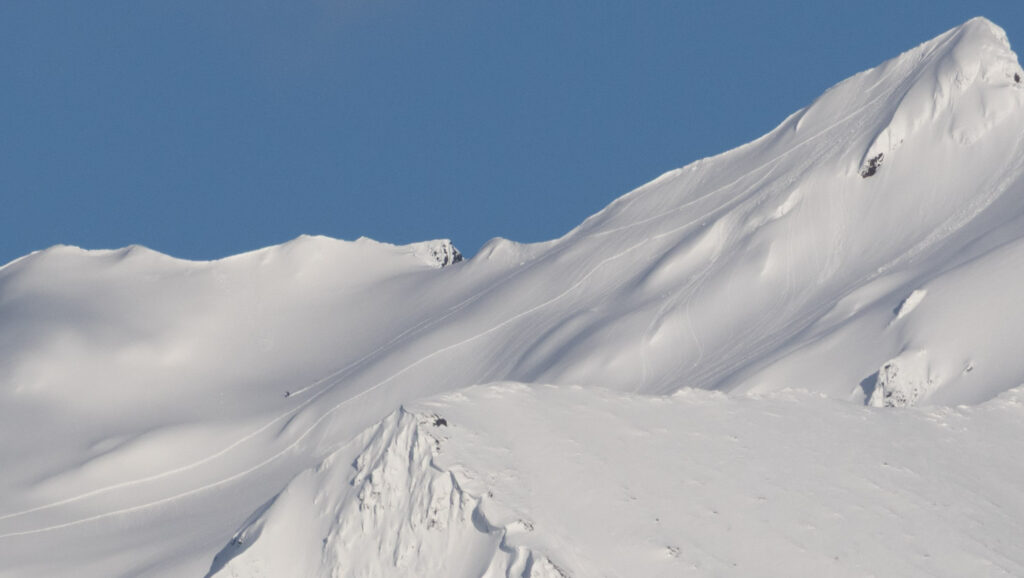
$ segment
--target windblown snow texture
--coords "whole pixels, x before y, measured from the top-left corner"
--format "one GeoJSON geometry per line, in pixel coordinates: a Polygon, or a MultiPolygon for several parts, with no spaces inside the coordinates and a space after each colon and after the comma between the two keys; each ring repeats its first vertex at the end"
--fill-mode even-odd
{"type": "Polygon", "coordinates": [[[1024,270],[1024,74],[1001,29],[980,17],[833,87],[767,135],[743,147],[676,169],[625,195],[558,240],[529,245],[495,238],[466,261],[447,239],[404,246],[311,237],[207,263],[178,260],[141,247],[95,252],[60,245],[0,266],[0,576],[398,576],[779,575],[1024,575],[1020,452],[1024,270]]]}

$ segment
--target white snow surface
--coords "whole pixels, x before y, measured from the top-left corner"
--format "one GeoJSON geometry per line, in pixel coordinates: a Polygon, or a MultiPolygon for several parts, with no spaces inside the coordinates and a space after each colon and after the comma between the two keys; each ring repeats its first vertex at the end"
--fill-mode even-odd
{"type": "Polygon", "coordinates": [[[755,142],[668,173],[618,199],[559,240],[527,245],[495,238],[464,262],[447,239],[405,246],[311,237],[207,263],[180,260],[140,247],[95,252],[60,245],[0,266],[0,576],[331,576],[1024,575],[1021,451],[1024,314],[1024,76],[1001,28],[979,17],[835,87],[755,142]]]}
{"type": "Polygon", "coordinates": [[[344,567],[354,575],[479,576],[1018,576],[1024,573],[1024,551],[1014,540],[1024,532],[1024,499],[1018,487],[1024,468],[1013,446],[991,442],[1018,437],[1024,410],[1024,387],[976,407],[915,409],[900,413],[849,404],[806,391],[775,392],[766,396],[730,396],[704,390],[682,390],[666,398],[579,387],[558,387],[505,383],[466,389],[400,409],[366,435],[352,471],[354,448],[346,447],[295,480],[222,554],[230,563],[215,568],[214,576],[329,576],[332,568],[344,567]],[[345,507],[324,506],[323,496],[340,496],[345,507]],[[272,540],[257,532],[275,529],[272,540]]]}

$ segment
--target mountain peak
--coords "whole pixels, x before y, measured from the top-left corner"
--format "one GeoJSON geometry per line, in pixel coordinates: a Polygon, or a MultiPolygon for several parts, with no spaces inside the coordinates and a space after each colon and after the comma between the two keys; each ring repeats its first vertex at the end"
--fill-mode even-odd
{"type": "Polygon", "coordinates": [[[962,145],[971,145],[1021,105],[1024,88],[1022,81],[1024,74],[1003,30],[984,17],[976,17],[955,28],[884,64],[877,69],[883,77],[895,76],[895,82],[886,82],[893,90],[886,100],[888,109],[877,118],[882,121],[872,141],[862,153],[859,174],[866,178],[874,175],[902,144],[927,125],[937,130],[928,131],[927,139],[950,139],[962,145]]]}
{"type": "Polygon", "coordinates": [[[977,16],[968,20],[953,30],[973,35],[979,40],[985,42],[1008,49],[1010,48],[1006,33],[1002,28],[990,20],[983,16],[977,16]]]}
{"type": "Polygon", "coordinates": [[[950,70],[965,70],[972,71],[976,68],[982,73],[995,72],[1012,72],[1013,67],[1019,69],[1016,55],[1011,48],[1007,35],[1003,29],[991,21],[983,17],[976,17],[936,38],[931,42],[941,46],[947,36],[949,45],[945,51],[940,52],[940,59],[948,59],[955,68],[950,70]]]}

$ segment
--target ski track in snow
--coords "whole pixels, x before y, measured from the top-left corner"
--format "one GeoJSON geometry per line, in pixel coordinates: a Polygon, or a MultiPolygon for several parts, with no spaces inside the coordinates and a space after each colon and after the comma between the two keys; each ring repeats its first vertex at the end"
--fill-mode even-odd
{"type": "MultiPolygon", "coordinates": [[[[477,334],[439,349],[413,362],[381,381],[331,407],[289,444],[263,461],[243,471],[214,482],[171,496],[146,503],[107,512],[59,524],[28,530],[0,534],[0,539],[35,534],[61,529],[154,507],[218,487],[264,468],[291,451],[319,426],[325,419],[344,406],[384,386],[408,371],[437,356],[490,334],[516,321],[559,301],[577,289],[607,264],[626,255],[650,242],[678,232],[700,221],[702,217],[692,220],[654,236],[645,238],[621,251],[603,259],[567,289],[546,301],[521,312],[490,328],[477,334]]],[[[273,424],[297,412],[342,383],[335,381],[314,394],[300,406],[282,414],[255,431],[221,451],[197,462],[142,479],[125,482],[52,504],[38,506],[30,510],[6,515],[0,519],[8,519],[60,506],[114,490],[149,482],[192,469],[223,455],[264,431],[273,424]]],[[[520,274],[523,269],[518,269],[504,279],[520,274]]],[[[488,288],[500,285],[501,281],[488,288]]],[[[478,294],[469,299],[477,299],[478,294]]],[[[355,362],[345,369],[353,367],[355,362]]]]}
{"type": "MultiPolygon", "coordinates": [[[[696,203],[713,196],[735,185],[752,174],[770,165],[775,166],[786,157],[814,141],[863,112],[884,98],[902,90],[902,85],[898,85],[889,91],[881,93],[840,119],[832,123],[810,136],[761,164],[749,170],[730,182],[671,209],[666,210],[653,216],[649,217],[621,226],[588,235],[584,238],[595,238],[630,229],[665,217],[682,211],[696,203]]],[[[753,145],[775,134],[777,129],[759,139],[723,155],[736,153],[745,148],[753,145]]],[[[864,92],[870,92],[894,73],[890,70],[864,92]]],[[[633,203],[636,197],[634,197],[628,202],[633,203]]],[[[719,157],[712,157],[712,160],[719,157]]]]}
{"type": "MultiPolygon", "coordinates": [[[[394,345],[406,336],[429,328],[443,321],[522,273],[550,257],[554,252],[550,252],[533,261],[528,267],[518,268],[505,275],[484,289],[453,306],[442,316],[425,320],[407,329],[384,344],[348,365],[291,393],[290,397],[295,397],[322,385],[324,386],[299,405],[278,415],[260,427],[218,451],[196,461],[160,473],[99,488],[71,497],[19,511],[0,515],[0,521],[11,519],[77,502],[114,491],[156,481],[195,469],[225,455],[264,432],[276,423],[295,416],[315,401],[341,384],[340,378],[357,369],[368,360],[394,345]]],[[[125,513],[147,507],[159,505],[169,500],[187,496],[199,491],[215,487],[221,483],[255,471],[277,459],[303,439],[320,423],[321,419],[316,422],[293,443],[277,454],[253,468],[211,484],[165,499],[114,512],[108,514],[125,513]]],[[[42,532],[96,520],[108,516],[100,515],[50,527],[33,530],[0,534],[0,539],[8,537],[42,532]]],[[[331,411],[381,385],[380,383],[347,399],[334,407],[331,411]]],[[[399,374],[394,374],[385,381],[392,379],[399,374]]]]}
{"type": "MultiPolygon", "coordinates": [[[[746,172],[728,183],[675,207],[639,221],[589,235],[587,238],[594,238],[625,230],[657,220],[682,211],[699,202],[735,186],[752,174],[765,168],[770,168],[764,175],[733,200],[714,212],[727,212],[736,205],[742,203],[748,193],[763,183],[786,157],[816,140],[854,118],[883,99],[903,90],[903,85],[913,83],[908,80],[888,91],[884,91],[848,114],[772,158],[746,172]]],[[[649,366],[647,361],[645,348],[651,336],[651,331],[661,315],[669,310],[667,302],[655,315],[645,333],[641,354],[643,373],[640,386],[633,391],[638,392],[646,386],[649,366]]],[[[704,347],[694,328],[691,313],[691,303],[687,301],[686,314],[691,334],[699,353],[696,361],[691,364],[691,369],[698,366],[704,355],[704,347]]],[[[890,69],[864,92],[870,92],[880,85],[894,73],[890,69]]],[[[689,292],[688,296],[694,295],[705,281],[714,262],[705,271],[699,285],[689,292]]],[[[677,301],[690,285],[688,285],[676,293],[672,301],[677,301]]],[[[774,131],[750,145],[772,135],[774,131]]],[[[704,218],[710,221],[711,213],[704,218]]],[[[635,197],[628,202],[634,203],[635,197]]]]}
{"type": "MultiPolygon", "coordinates": [[[[1007,191],[1024,173],[1024,155],[1019,153],[1024,150],[1024,134],[1020,134],[1014,146],[1018,152],[1014,157],[1019,160],[996,179],[991,180],[992,185],[980,188],[990,192],[953,215],[935,229],[933,233],[921,240],[905,253],[899,254],[873,272],[851,282],[846,283],[846,287],[838,293],[840,300],[857,288],[868,284],[899,267],[906,265],[954,233],[980,214],[1007,191]]],[[[752,347],[743,359],[734,359],[728,353],[740,350],[741,340],[733,340],[725,355],[718,356],[723,360],[737,367],[744,367],[754,360],[762,357],[779,344],[767,340],[759,346],[752,347]]],[[[807,328],[831,307],[830,303],[821,305],[803,316],[792,320],[788,327],[802,326],[807,328]]],[[[767,319],[762,319],[757,324],[750,327],[746,334],[760,334],[760,329],[767,325],[767,319]]],[[[722,362],[703,371],[698,377],[704,378],[721,370],[722,362]]],[[[809,341],[800,335],[804,329],[800,329],[790,335],[797,341],[803,343],[809,341]]],[[[827,327],[812,336],[812,340],[828,331],[827,327]]],[[[843,121],[830,125],[836,128],[843,121]]],[[[883,94],[868,103],[876,102],[883,94]]],[[[804,140],[799,146],[808,143],[804,140]]],[[[843,118],[848,119],[856,113],[843,118]]]]}
{"type": "MultiPolygon", "coordinates": [[[[365,362],[398,342],[407,335],[430,328],[490,293],[507,282],[557,255],[559,250],[551,250],[524,267],[518,267],[480,291],[452,307],[442,316],[423,321],[415,326],[406,330],[378,348],[346,366],[293,392],[290,397],[300,395],[323,384],[327,384],[301,404],[275,417],[263,425],[217,452],[194,462],[156,474],[107,486],[68,498],[0,516],[0,521],[19,517],[77,502],[117,490],[152,482],[192,470],[221,457],[264,432],[276,423],[293,417],[324,395],[343,383],[339,378],[358,368],[365,362]]],[[[217,481],[162,499],[60,524],[28,530],[0,534],[0,539],[39,533],[60,529],[157,506],[219,486],[259,470],[275,461],[294,448],[324,421],[326,417],[347,404],[380,387],[429,358],[484,336],[546,305],[554,302],[580,285],[600,266],[602,262],[583,278],[563,293],[548,301],[515,316],[476,335],[428,354],[376,384],[338,403],[319,418],[290,444],[272,456],[248,469],[217,481]]]]}
{"type": "MultiPolygon", "coordinates": [[[[703,357],[704,351],[700,339],[695,330],[690,313],[692,298],[700,291],[725,248],[727,242],[723,242],[716,247],[708,262],[697,275],[668,298],[664,302],[654,314],[645,331],[641,344],[642,368],[642,375],[639,386],[634,390],[634,394],[646,388],[649,368],[647,357],[647,346],[654,337],[655,329],[663,320],[667,314],[685,299],[686,303],[686,315],[689,329],[699,353],[697,358],[691,366],[695,367],[703,357]]],[[[754,186],[763,182],[764,178],[761,178],[754,186]]]]}

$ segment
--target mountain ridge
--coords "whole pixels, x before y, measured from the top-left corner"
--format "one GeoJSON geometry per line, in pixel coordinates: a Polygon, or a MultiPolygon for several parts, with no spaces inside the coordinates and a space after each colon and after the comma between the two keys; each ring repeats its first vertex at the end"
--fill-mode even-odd
{"type": "MultiPolygon", "coordinates": [[[[558,239],[530,245],[494,238],[461,263],[447,239],[397,246],[365,239],[344,241],[312,236],[214,261],[184,261],[139,247],[92,252],[59,245],[0,267],[0,463],[18,464],[0,476],[0,575],[191,575],[227,567],[235,553],[289,556],[270,540],[240,552],[229,540],[297,479],[308,480],[333,452],[349,449],[400,407],[417,403],[459,406],[458,399],[494,395],[525,411],[544,412],[530,400],[532,388],[559,386],[575,393],[551,406],[555,419],[572,420],[572,407],[657,404],[679,396],[732,413],[718,404],[805,392],[814,408],[849,421],[863,419],[898,434],[900,410],[918,422],[946,418],[951,406],[998,400],[999,411],[1012,412],[1024,366],[1015,349],[1024,315],[1013,288],[1024,283],[1024,90],[1012,75],[1021,71],[998,26],[977,18],[834,87],[754,142],[664,174],[621,197],[558,239]],[[67,553],[47,562],[53,542],[67,553]],[[126,538],[124,522],[139,524],[139,531],[126,538]],[[486,383],[527,384],[471,389],[486,383]],[[864,163],[879,155],[869,176],[864,163]]],[[[360,511],[344,488],[348,464],[341,460],[317,491],[288,493],[313,498],[307,513],[276,508],[282,521],[360,511]]],[[[547,533],[534,559],[569,571],[587,567],[547,533]]],[[[310,533],[300,549],[327,556],[308,566],[325,575],[343,571],[335,551],[310,533]]],[[[643,428],[643,411],[634,425],[587,409],[590,421],[573,432],[614,421],[628,440],[643,428]]],[[[727,567],[673,544],[661,544],[658,556],[727,567]]],[[[530,565],[512,556],[501,572],[529,576],[530,565]]],[[[540,447],[555,426],[530,418],[540,447]]],[[[462,440],[487,437],[486,413],[462,440]]],[[[750,412],[758,425],[771,429],[771,413],[750,412]]],[[[388,521],[371,534],[382,540],[397,526],[388,521]]],[[[994,457],[989,462],[1003,480],[1008,466],[994,457]]],[[[999,517],[981,503],[970,501],[989,521],[999,517]]],[[[779,410],[807,419],[801,404],[779,410]]],[[[524,466],[521,476],[536,483],[537,470],[524,466]]],[[[396,509],[411,498],[395,488],[396,509]]],[[[429,544],[414,532],[404,544],[429,544]]]]}

